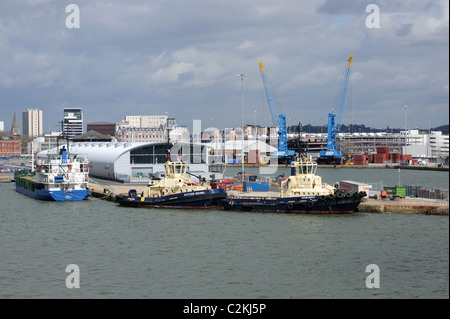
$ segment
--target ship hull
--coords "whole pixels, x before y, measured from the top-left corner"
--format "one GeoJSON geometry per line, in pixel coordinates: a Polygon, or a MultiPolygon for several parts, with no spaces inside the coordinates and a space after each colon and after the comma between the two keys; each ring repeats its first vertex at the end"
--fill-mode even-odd
{"type": "Polygon", "coordinates": [[[158,197],[143,197],[126,195],[120,194],[116,196],[117,203],[122,206],[144,208],[164,208],[197,209],[222,209],[222,200],[228,197],[224,189],[210,189],[208,190],[194,191],[174,194],[158,197]]]}
{"type": "Polygon", "coordinates": [[[86,199],[90,193],[90,189],[53,189],[49,188],[49,184],[40,183],[33,180],[25,178],[19,174],[15,174],[15,181],[16,191],[23,194],[36,199],[46,201],[80,201],[86,199]]]}
{"type": "Polygon", "coordinates": [[[303,214],[350,214],[356,211],[361,201],[365,194],[356,193],[349,196],[336,196],[336,195],[324,197],[324,196],[299,197],[279,198],[248,198],[244,197],[236,198],[229,198],[222,200],[223,209],[231,211],[258,212],[292,213],[303,214]]]}
{"type": "Polygon", "coordinates": [[[86,199],[90,193],[89,190],[60,190],[56,191],[46,190],[30,190],[20,187],[16,187],[16,191],[23,194],[28,196],[39,200],[50,201],[80,201],[86,199]]]}

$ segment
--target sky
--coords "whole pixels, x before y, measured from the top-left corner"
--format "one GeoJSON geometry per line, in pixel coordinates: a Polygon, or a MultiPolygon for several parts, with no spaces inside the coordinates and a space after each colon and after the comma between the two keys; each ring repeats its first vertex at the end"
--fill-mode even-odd
{"type": "Polygon", "coordinates": [[[84,122],[120,122],[127,115],[165,115],[176,118],[178,125],[192,127],[193,120],[201,120],[202,127],[232,128],[241,126],[243,109],[245,124],[268,125],[272,123],[259,67],[259,61],[265,65],[278,114],[286,114],[288,125],[302,124],[326,125],[328,113],[336,108],[347,60],[353,54],[354,60],[341,124],[362,124],[376,128],[426,128],[449,124],[449,4],[447,0],[362,1],[336,0],[307,1],[301,0],[132,0],[0,0],[0,119],[9,131],[15,111],[21,125],[21,113],[29,108],[43,110],[44,132],[59,130],[64,107],[83,107],[84,122]],[[69,4],[75,4],[80,11],[66,10],[69,4]],[[377,10],[366,8],[374,3],[379,13],[377,21],[377,10]],[[238,73],[247,74],[242,80],[238,73]]]}

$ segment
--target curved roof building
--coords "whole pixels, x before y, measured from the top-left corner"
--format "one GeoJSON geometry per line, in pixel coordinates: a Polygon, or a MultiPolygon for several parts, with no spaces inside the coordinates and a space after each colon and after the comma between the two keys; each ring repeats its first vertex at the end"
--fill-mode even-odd
{"type": "MultiPolygon", "coordinates": [[[[78,143],[69,143],[69,152],[87,156],[91,162],[89,166],[90,175],[94,177],[113,180],[120,180],[125,182],[142,181],[148,180],[149,174],[160,173],[164,172],[163,164],[167,161],[168,153],[170,152],[172,160],[176,160],[178,157],[189,163],[189,171],[194,174],[199,175],[208,179],[212,177],[208,173],[207,159],[205,145],[182,144],[173,146],[172,144],[162,143],[128,142],[82,142],[78,143]]],[[[58,152],[62,145],[60,147],[38,153],[43,155],[50,153],[58,152]]]]}

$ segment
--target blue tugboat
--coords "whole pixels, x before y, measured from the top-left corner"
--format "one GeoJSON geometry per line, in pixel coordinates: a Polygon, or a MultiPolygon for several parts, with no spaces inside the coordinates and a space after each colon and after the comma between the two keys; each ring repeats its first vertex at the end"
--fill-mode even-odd
{"type": "Polygon", "coordinates": [[[58,154],[49,154],[37,158],[34,171],[26,170],[16,171],[14,175],[15,181],[16,191],[39,200],[54,201],[80,201],[86,199],[90,193],[88,186],[89,164],[88,159],[84,157],[79,157],[74,154],[68,154],[64,146],[58,154]]]}
{"type": "Polygon", "coordinates": [[[228,197],[221,202],[225,210],[238,211],[252,211],[271,212],[292,213],[315,214],[348,214],[356,211],[360,203],[367,195],[365,192],[349,193],[339,192],[334,186],[323,184],[321,177],[316,175],[317,163],[304,158],[302,160],[293,162],[291,168],[291,175],[281,183],[281,196],[257,196],[253,193],[245,194],[244,192],[238,193],[230,193],[228,197]]]}
{"type": "Polygon", "coordinates": [[[195,209],[222,209],[222,200],[226,198],[228,193],[223,189],[212,189],[209,183],[204,180],[194,181],[187,178],[187,163],[181,162],[172,162],[169,160],[164,164],[165,174],[164,178],[157,180],[153,180],[141,194],[137,194],[136,189],[129,190],[128,194],[122,194],[116,195],[117,203],[122,206],[150,208],[172,208],[195,209]]]}

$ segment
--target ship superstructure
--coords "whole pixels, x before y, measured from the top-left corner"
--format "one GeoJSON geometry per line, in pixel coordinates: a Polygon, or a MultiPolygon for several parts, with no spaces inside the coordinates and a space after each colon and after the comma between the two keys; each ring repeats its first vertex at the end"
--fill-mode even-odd
{"type": "Polygon", "coordinates": [[[67,153],[64,146],[59,153],[55,154],[48,153],[37,157],[34,169],[30,170],[20,170],[15,173],[15,178],[16,190],[19,192],[37,199],[53,201],[77,201],[85,199],[90,193],[88,185],[89,173],[89,161],[87,157],[67,153]]]}

